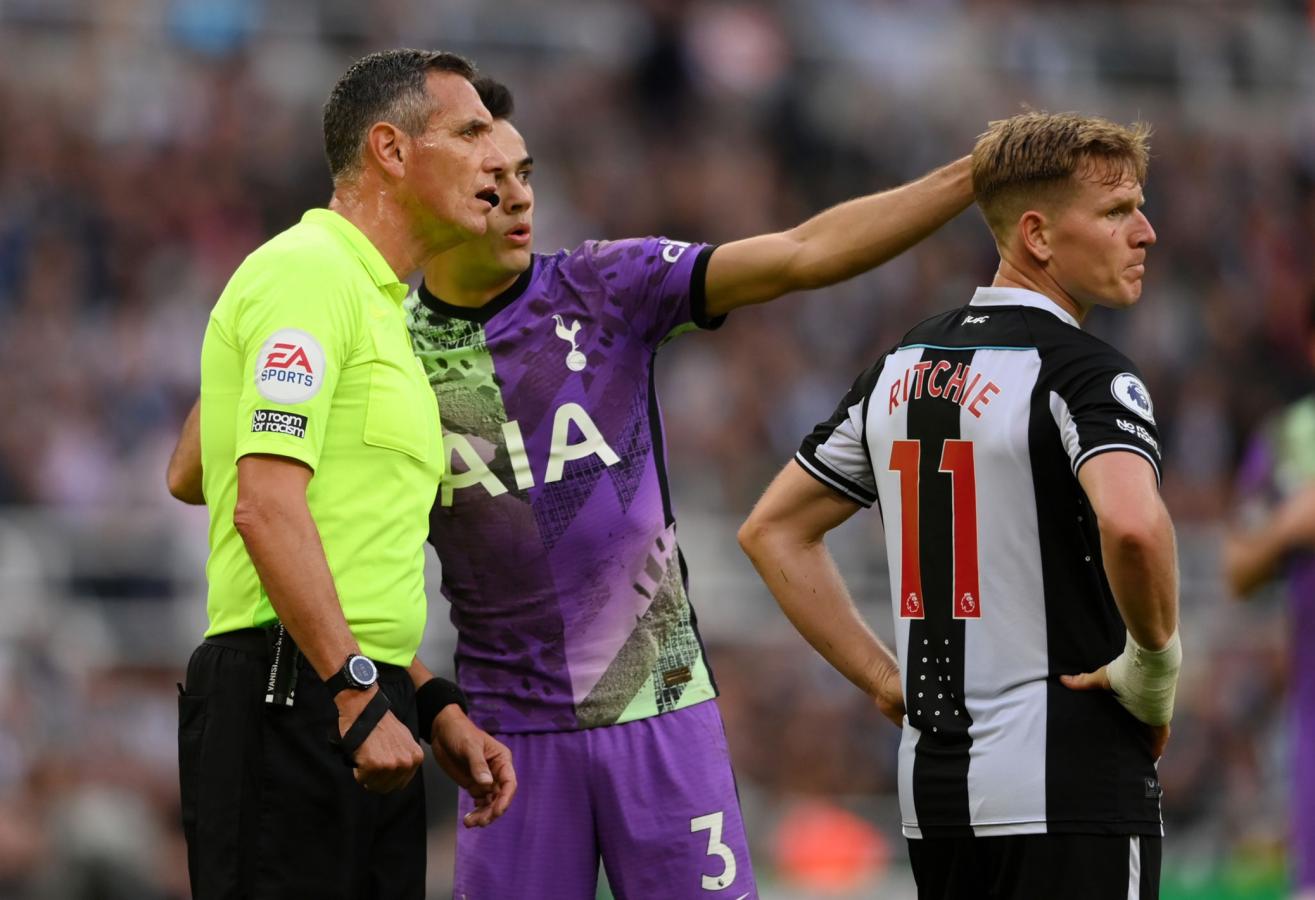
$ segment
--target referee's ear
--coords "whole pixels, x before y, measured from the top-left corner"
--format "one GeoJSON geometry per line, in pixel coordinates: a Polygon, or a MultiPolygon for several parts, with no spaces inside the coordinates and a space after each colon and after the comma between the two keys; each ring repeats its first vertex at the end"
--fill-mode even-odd
{"type": "Polygon", "coordinates": [[[401,179],[405,173],[405,158],[409,147],[405,146],[407,137],[396,125],[383,121],[375,123],[368,131],[362,152],[367,162],[378,167],[393,179],[401,179]]]}

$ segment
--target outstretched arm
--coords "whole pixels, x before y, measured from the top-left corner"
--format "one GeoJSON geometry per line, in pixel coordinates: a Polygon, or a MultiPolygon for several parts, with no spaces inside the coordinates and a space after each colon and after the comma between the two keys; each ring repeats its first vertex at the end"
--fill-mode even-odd
{"type": "Polygon", "coordinates": [[[902,725],[904,706],[898,661],[861,618],[824,543],[825,535],[862,508],[809,476],[796,462],[791,460],[771,484],[739,531],[740,544],[794,626],[831,665],[872,698],[882,713],[897,725],[902,725]]]}
{"type": "Polygon", "coordinates": [[[166,476],[169,492],[180,501],[194,505],[204,505],[199,416],[199,396],[185,419],[175,448],[169,461],[166,476]]]}
{"type": "Polygon", "coordinates": [[[916,244],[966,208],[973,200],[970,159],[966,156],[907,185],[844,202],[787,231],[753,237],[719,246],[710,256],[706,278],[706,306],[709,317],[719,316],[742,306],[768,301],[794,291],[822,287],[853,277],[890,259],[916,244]]]}

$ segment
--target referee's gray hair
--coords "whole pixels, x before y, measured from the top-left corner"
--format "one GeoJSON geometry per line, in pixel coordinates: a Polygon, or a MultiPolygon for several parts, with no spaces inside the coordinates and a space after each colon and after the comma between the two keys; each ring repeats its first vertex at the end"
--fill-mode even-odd
{"type": "Polygon", "coordinates": [[[325,153],[334,182],[359,170],[367,134],[375,122],[388,121],[412,136],[423,132],[434,109],[434,103],[426,88],[426,78],[430,71],[448,72],[473,80],[477,71],[470,61],[454,53],[409,49],[393,49],[370,54],[354,62],[335,84],[324,107],[323,120],[325,153]]]}
{"type": "Polygon", "coordinates": [[[972,153],[972,175],[975,198],[996,238],[1003,238],[1030,204],[1042,199],[1055,199],[1074,176],[1096,179],[1101,184],[1116,185],[1130,179],[1143,185],[1148,171],[1150,125],[1140,122],[1127,127],[1100,117],[1066,113],[1027,112],[989,123],[987,131],[978,137],[972,153]]]}

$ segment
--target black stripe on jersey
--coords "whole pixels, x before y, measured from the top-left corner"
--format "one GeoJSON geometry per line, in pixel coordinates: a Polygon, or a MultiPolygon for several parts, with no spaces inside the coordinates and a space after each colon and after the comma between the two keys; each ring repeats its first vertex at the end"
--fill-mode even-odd
{"type": "MultiPolygon", "coordinates": [[[[1073,692],[1059,683],[1058,675],[1094,671],[1122,652],[1126,630],[1104,575],[1099,532],[1094,514],[1074,474],[1048,406],[1055,362],[1065,358],[1053,351],[1051,329],[1038,328],[1043,364],[1031,405],[1029,440],[1044,589],[1050,678],[1047,687],[1046,816],[1048,832],[1160,835],[1159,788],[1146,729],[1121,707],[1109,692],[1073,692]]],[[[1059,339],[1071,337],[1061,329],[1059,339]]]]}
{"type": "MultiPolygon", "coordinates": [[[[964,705],[965,620],[953,618],[953,543],[952,476],[939,470],[944,441],[960,438],[960,405],[931,397],[929,393],[918,399],[909,399],[906,438],[919,441],[919,530],[920,569],[925,619],[910,619],[905,705],[911,723],[922,732],[915,749],[912,790],[919,827],[927,837],[971,836],[968,776],[972,740],[968,732],[971,720],[964,705]]],[[[927,349],[922,354],[922,361],[971,364],[974,350],[927,349]]],[[[887,527],[898,527],[898,523],[887,522],[887,527]]]]}
{"type": "Polygon", "coordinates": [[[721,327],[727,318],[725,314],[711,318],[708,317],[706,305],[706,274],[710,259],[717,245],[703,247],[696,258],[691,273],[689,296],[690,300],[690,318],[700,329],[715,330],[721,327]]]}
{"type": "Polygon", "coordinates": [[[665,461],[666,449],[656,385],[655,374],[656,352],[650,357],[649,364],[648,413],[655,470],[658,478],[664,514],[664,526],[671,527],[675,521],[665,461]]]}

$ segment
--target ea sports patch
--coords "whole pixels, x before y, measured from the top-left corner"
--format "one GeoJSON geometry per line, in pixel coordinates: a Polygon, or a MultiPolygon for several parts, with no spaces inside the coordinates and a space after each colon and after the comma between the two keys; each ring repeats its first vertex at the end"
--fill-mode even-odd
{"type": "Polygon", "coordinates": [[[259,393],[267,399],[277,403],[286,404],[305,402],[318,394],[325,375],[325,356],[319,344],[311,335],[297,329],[281,329],[273,334],[264,344],[257,358],[255,372],[255,380],[259,393]]]}
{"type": "Polygon", "coordinates": [[[1131,373],[1124,372],[1114,377],[1111,386],[1111,391],[1114,397],[1124,406],[1144,419],[1154,424],[1153,405],[1149,393],[1141,380],[1131,373]]]}
{"type": "Polygon", "coordinates": [[[307,416],[275,410],[258,409],[253,412],[251,432],[255,433],[281,433],[304,439],[307,420],[307,416]]]}

